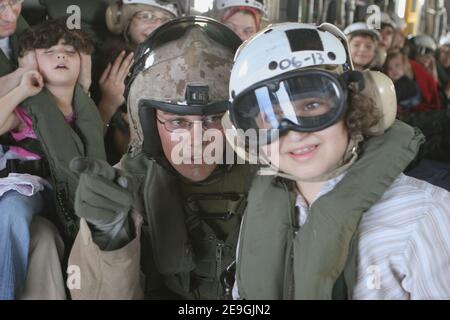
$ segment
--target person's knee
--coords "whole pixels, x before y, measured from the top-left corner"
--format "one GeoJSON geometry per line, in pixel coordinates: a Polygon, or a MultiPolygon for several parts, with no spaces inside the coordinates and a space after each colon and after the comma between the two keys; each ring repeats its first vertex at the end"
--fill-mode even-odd
{"type": "Polygon", "coordinates": [[[9,191],[0,198],[0,225],[2,229],[6,228],[11,231],[21,232],[25,229],[28,230],[33,214],[33,208],[29,206],[26,202],[26,197],[14,191],[9,191]]]}
{"type": "Polygon", "coordinates": [[[20,224],[25,223],[28,227],[31,222],[32,217],[36,214],[41,210],[43,205],[41,196],[39,193],[29,197],[21,194],[16,191],[9,191],[3,195],[0,199],[0,220],[4,223],[16,224],[20,224]]]}
{"type": "Polygon", "coordinates": [[[37,216],[33,218],[30,228],[30,233],[31,239],[30,250],[37,246],[48,247],[56,246],[58,252],[61,257],[64,250],[64,245],[61,237],[57,229],[51,222],[44,218],[37,216]]]}
{"type": "Polygon", "coordinates": [[[30,229],[31,235],[28,272],[24,291],[23,291],[19,298],[27,300],[44,299],[66,299],[63,273],[61,265],[64,253],[64,245],[56,227],[51,222],[40,216],[33,217],[30,229]]]}

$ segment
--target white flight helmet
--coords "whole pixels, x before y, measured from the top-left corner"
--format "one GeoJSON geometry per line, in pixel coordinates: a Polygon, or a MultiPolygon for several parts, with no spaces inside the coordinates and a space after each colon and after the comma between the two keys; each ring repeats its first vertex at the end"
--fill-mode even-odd
{"type": "Polygon", "coordinates": [[[395,24],[397,29],[402,30],[404,30],[405,29],[407,25],[404,19],[400,17],[397,13],[392,13],[391,19],[392,19],[395,24]]]}
{"type": "Polygon", "coordinates": [[[246,89],[263,80],[269,79],[293,70],[320,65],[337,65],[342,66],[343,71],[353,70],[353,65],[349,57],[347,39],[340,29],[330,23],[324,23],[318,27],[310,24],[290,23],[283,23],[269,26],[254,36],[252,40],[239,48],[236,54],[233,69],[230,80],[230,93],[231,101],[246,89]]]}
{"type": "Polygon", "coordinates": [[[110,4],[107,9],[105,15],[105,19],[108,30],[115,34],[120,35],[127,31],[130,22],[133,16],[140,11],[148,10],[149,6],[157,8],[162,10],[170,14],[174,18],[178,16],[178,11],[176,5],[172,3],[163,2],[158,0],[123,0],[110,4]]]}
{"type": "Polygon", "coordinates": [[[168,12],[172,14],[176,17],[178,13],[176,6],[172,3],[164,2],[156,0],[122,0],[122,1],[124,5],[133,4],[141,4],[148,5],[159,8],[160,9],[168,12]]]}
{"type": "Polygon", "coordinates": [[[412,39],[417,51],[417,53],[423,53],[421,54],[428,53],[433,53],[436,51],[437,47],[435,40],[430,36],[428,35],[419,35],[412,38],[412,39]]]}
{"type": "Polygon", "coordinates": [[[381,12],[380,19],[381,17],[381,24],[384,25],[388,25],[392,27],[393,29],[397,29],[398,26],[388,13],[384,12],[381,12]]]}
{"type": "Polygon", "coordinates": [[[230,8],[230,7],[243,6],[254,8],[258,10],[263,14],[267,14],[266,9],[262,1],[254,0],[217,0],[216,3],[216,9],[219,10],[230,8]]]}
{"type": "Polygon", "coordinates": [[[448,33],[441,37],[439,43],[440,46],[449,45],[450,45],[450,32],[448,32],[448,33]]]}
{"type": "Polygon", "coordinates": [[[378,31],[374,29],[369,27],[366,22],[357,22],[348,26],[344,29],[344,33],[350,40],[353,36],[361,34],[365,34],[371,36],[374,40],[379,41],[380,37],[380,35],[378,31]]]}
{"type": "MultiPolygon", "coordinates": [[[[272,136],[273,131],[281,134],[290,130],[305,132],[312,132],[322,130],[332,125],[344,116],[347,105],[347,92],[350,85],[373,99],[383,118],[378,124],[363,135],[376,135],[381,134],[394,123],[397,107],[395,89],[391,80],[380,72],[366,71],[361,73],[354,70],[348,48],[348,44],[345,34],[334,25],[327,23],[316,26],[310,24],[292,23],[282,23],[267,27],[241,46],[235,56],[229,84],[231,107],[223,119],[224,128],[233,130],[226,130],[227,139],[234,148],[239,156],[245,159],[254,156],[254,151],[245,144],[251,137],[243,137],[241,132],[249,129],[268,130],[267,139],[262,142],[259,136],[258,147],[271,142],[276,136],[272,136]],[[316,98],[312,106],[302,106],[301,101],[308,101],[311,97],[316,98]],[[326,107],[321,108],[321,101],[325,101],[326,107]]],[[[339,174],[351,165],[357,159],[356,148],[362,137],[351,138],[345,158],[336,169],[314,181],[324,181],[339,174]]],[[[291,179],[299,179],[282,173],[260,152],[257,156],[260,162],[270,167],[266,172],[291,179]]]]}

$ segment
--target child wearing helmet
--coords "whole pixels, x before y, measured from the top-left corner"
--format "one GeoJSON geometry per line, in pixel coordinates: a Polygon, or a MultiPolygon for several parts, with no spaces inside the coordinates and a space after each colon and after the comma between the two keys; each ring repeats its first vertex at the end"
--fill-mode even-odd
{"type": "Polygon", "coordinates": [[[379,32],[380,34],[380,47],[384,48],[385,52],[391,48],[394,37],[395,31],[397,27],[395,21],[391,18],[389,14],[382,12],[381,15],[381,28],[379,32]]]}
{"type": "Polygon", "coordinates": [[[111,5],[107,8],[106,15],[106,23],[108,28],[112,33],[123,36],[126,41],[134,46],[134,47],[143,42],[149,35],[153,31],[159,26],[175,18],[178,14],[176,6],[173,4],[158,0],[119,0],[118,2],[111,5]]]}
{"type": "MultiPolygon", "coordinates": [[[[436,48],[433,39],[427,36],[417,36],[410,39],[408,43],[408,50],[409,59],[402,59],[402,67],[409,79],[416,81],[419,87],[421,96],[421,102],[413,108],[409,109],[409,112],[440,110],[441,106],[438,81],[435,79],[436,73],[435,60],[433,55],[436,48]]],[[[389,59],[400,59],[399,55],[392,53],[389,59]]],[[[386,63],[383,69],[387,70],[388,65],[386,63]]]]}
{"type": "Polygon", "coordinates": [[[385,64],[384,69],[385,74],[389,76],[393,82],[395,87],[398,104],[398,116],[401,117],[409,113],[421,103],[421,94],[420,89],[412,74],[408,59],[406,55],[400,51],[396,50],[393,50],[388,53],[385,64]]]}
{"type": "Polygon", "coordinates": [[[380,36],[378,32],[374,29],[369,28],[365,22],[357,22],[348,26],[344,31],[344,32],[348,39],[350,50],[351,55],[355,69],[355,70],[362,71],[370,66],[374,61],[376,53],[376,50],[380,36]]]}
{"type": "Polygon", "coordinates": [[[129,141],[129,126],[126,113],[125,101],[123,96],[125,87],[124,82],[132,63],[134,49],[148,37],[156,28],[173,19],[178,15],[176,4],[158,0],[119,0],[109,5],[106,11],[105,17],[108,30],[117,36],[107,39],[100,50],[102,58],[98,64],[98,68],[103,73],[95,75],[99,80],[99,96],[95,97],[104,122],[108,127],[108,134],[106,138],[108,155],[108,160],[115,164],[126,151],[129,141]]]}
{"type": "Polygon", "coordinates": [[[440,89],[441,103],[444,109],[447,109],[450,104],[450,43],[450,32],[442,36],[439,42],[439,47],[436,53],[436,66],[438,77],[440,89]]]}
{"type": "Polygon", "coordinates": [[[216,17],[218,20],[226,25],[231,29],[244,41],[248,39],[260,29],[261,19],[265,12],[264,4],[262,0],[253,0],[249,1],[239,0],[216,0],[216,7],[217,13],[216,17]]]}
{"type": "Polygon", "coordinates": [[[397,26],[393,19],[392,19],[388,13],[382,12],[381,15],[381,27],[378,31],[380,36],[379,41],[376,52],[376,56],[374,62],[373,61],[374,70],[381,70],[386,58],[387,53],[391,48],[397,26]]]}
{"type": "Polygon", "coordinates": [[[264,167],[250,189],[247,209],[242,224],[237,255],[235,297],[247,299],[323,299],[340,298],[363,299],[398,299],[449,298],[450,276],[448,272],[450,245],[447,235],[450,230],[450,194],[442,189],[406,176],[402,172],[415,157],[424,137],[406,124],[395,121],[396,101],[392,82],[381,73],[369,71],[360,72],[354,71],[345,36],[337,27],[326,23],[319,26],[292,23],[269,26],[242,46],[236,54],[230,80],[231,108],[224,118],[230,141],[239,140],[233,145],[241,156],[256,155],[264,167]],[[256,145],[246,145],[248,130],[258,130],[256,145]]]}
{"type": "Polygon", "coordinates": [[[409,55],[410,59],[413,59],[426,68],[426,69],[433,77],[436,82],[438,81],[438,77],[436,67],[435,52],[436,54],[437,47],[436,43],[432,37],[428,35],[420,35],[412,37],[410,40],[409,38],[410,46],[410,50],[409,55]]]}

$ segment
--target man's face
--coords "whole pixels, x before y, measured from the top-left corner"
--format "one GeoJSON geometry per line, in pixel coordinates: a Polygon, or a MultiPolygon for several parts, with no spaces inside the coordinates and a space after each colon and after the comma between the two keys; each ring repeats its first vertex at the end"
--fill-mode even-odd
{"type": "Polygon", "coordinates": [[[396,56],[396,57],[390,60],[387,65],[387,74],[393,81],[397,81],[398,80],[405,75],[405,70],[404,59],[400,56],[396,56]]]}
{"type": "Polygon", "coordinates": [[[226,20],[224,23],[238,35],[241,39],[243,41],[247,40],[257,32],[256,22],[254,17],[252,14],[241,11],[236,13],[226,20]]]}
{"type": "Polygon", "coordinates": [[[80,71],[80,56],[73,46],[64,44],[64,40],[61,39],[56,45],[46,49],[36,49],[36,58],[39,70],[43,77],[46,84],[63,86],[68,85],[75,85],[77,81],[80,71]]]}
{"type": "Polygon", "coordinates": [[[372,62],[375,57],[376,44],[372,37],[367,35],[357,35],[351,38],[350,44],[350,48],[351,56],[355,66],[362,68],[368,65],[372,62]]]}
{"type": "Polygon", "coordinates": [[[0,14],[0,38],[5,38],[11,36],[16,31],[17,20],[20,15],[21,11],[21,1],[15,0],[9,0],[10,3],[14,3],[16,4],[9,5],[7,0],[0,0],[0,6],[5,6],[5,9],[0,14]]]}
{"type": "Polygon", "coordinates": [[[221,119],[222,115],[214,115],[205,117],[194,115],[178,115],[157,110],[156,113],[158,131],[165,156],[176,171],[187,179],[196,182],[202,181],[208,178],[216,168],[218,163],[212,163],[207,158],[210,154],[204,151],[216,147],[217,156],[222,157],[223,153],[223,129],[221,125],[221,119]],[[211,139],[207,134],[212,132],[221,138],[222,142],[211,139]],[[211,128],[206,132],[201,129],[201,122],[211,128]],[[198,127],[188,128],[189,123],[197,123],[198,127]],[[181,155],[180,153],[180,146],[184,147],[181,155]],[[199,132],[193,132],[198,129],[199,132]],[[182,159],[184,163],[180,163],[182,159]]]}

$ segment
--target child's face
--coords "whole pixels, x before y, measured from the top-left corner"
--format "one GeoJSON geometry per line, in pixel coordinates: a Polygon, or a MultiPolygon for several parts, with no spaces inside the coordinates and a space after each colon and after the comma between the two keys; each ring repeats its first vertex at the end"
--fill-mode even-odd
{"type": "Polygon", "coordinates": [[[405,43],[405,37],[402,32],[397,30],[396,32],[395,30],[395,35],[394,35],[392,44],[392,48],[401,49],[404,47],[405,43]]]}
{"type": "Polygon", "coordinates": [[[351,39],[350,44],[350,50],[352,59],[355,66],[362,67],[369,65],[373,60],[375,56],[375,49],[376,45],[372,37],[363,35],[356,35],[351,39]]]}
{"type": "Polygon", "coordinates": [[[129,35],[133,44],[137,45],[145,41],[145,40],[155,29],[169,21],[173,19],[171,15],[161,10],[155,9],[148,9],[150,10],[138,12],[132,19],[129,29],[129,35]]]}
{"type": "Polygon", "coordinates": [[[270,145],[262,147],[262,151],[276,164],[277,161],[276,156],[271,158],[269,150],[279,150],[278,157],[278,166],[281,171],[295,176],[302,179],[311,179],[320,176],[334,168],[343,159],[348,143],[348,133],[342,120],[337,123],[321,131],[308,133],[292,131],[289,131],[287,135],[281,137],[270,145]]]}
{"type": "Polygon", "coordinates": [[[394,81],[396,81],[405,75],[405,68],[403,58],[400,56],[396,56],[388,62],[387,69],[387,75],[394,81]]]}
{"type": "Polygon", "coordinates": [[[424,66],[428,69],[432,69],[434,67],[435,63],[435,59],[433,54],[418,54],[416,57],[416,61],[424,66]]]}
{"type": "Polygon", "coordinates": [[[390,47],[392,44],[393,39],[394,35],[394,31],[393,27],[389,26],[384,26],[380,31],[380,35],[381,37],[380,42],[380,46],[387,48],[391,48],[390,47]]]}
{"type": "Polygon", "coordinates": [[[69,45],[66,45],[62,39],[55,45],[46,49],[36,49],[36,57],[40,73],[41,73],[46,84],[55,85],[75,85],[77,81],[80,71],[80,56],[73,46],[69,45]]]}
{"type": "Polygon", "coordinates": [[[257,28],[255,19],[253,15],[249,13],[243,12],[242,11],[236,13],[227,19],[224,23],[231,29],[240,37],[242,41],[248,40],[252,36],[258,31],[257,28]]]}
{"type": "Polygon", "coordinates": [[[440,54],[439,56],[441,64],[445,67],[443,68],[449,68],[450,66],[450,45],[445,45],[440,48],[440,54]]]}

